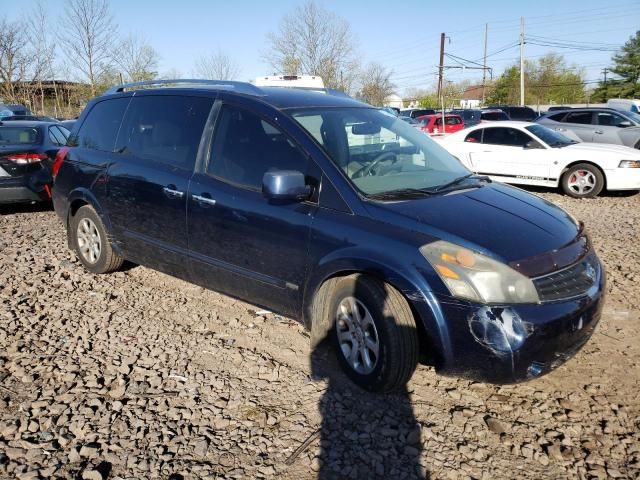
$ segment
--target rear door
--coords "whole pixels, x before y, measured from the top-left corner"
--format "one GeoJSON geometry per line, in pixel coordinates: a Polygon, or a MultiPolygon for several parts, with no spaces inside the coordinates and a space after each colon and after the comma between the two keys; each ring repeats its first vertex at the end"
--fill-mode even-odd
{"type": "Polygon", "coordinates": [[[213,103],[213,98],[194,95],[161,94],[157,93],[133,97],[121,126],[115,150],[114,159],[108,170],[108,198],[107,205],[114,232],[122,240],[125,256],[129,259],[176,276],[187,277],[188,271],[186,256],[187,248],[186,209],[189,181],[192,175],[204,127],[213,103]]]}
{"type": "Polygon", "coordinates": [[[254,101],[246,103],[240,99],[229,99],[221,102],[210,155],[202,170],[195,173],[190,186],[188,212],[189,243],[194,279],[208,287],[290,315],[296,315],[306,271],[307,250],[310,225],[318,205],[315,201],[295,202],[268,201],[261,192],[263,174],[268,170],[296,170],[306,174],[311,184],[319,175],[310,173],[313,164],[309,158],[275,120],[276,116],[269,108],[254,101]]]}

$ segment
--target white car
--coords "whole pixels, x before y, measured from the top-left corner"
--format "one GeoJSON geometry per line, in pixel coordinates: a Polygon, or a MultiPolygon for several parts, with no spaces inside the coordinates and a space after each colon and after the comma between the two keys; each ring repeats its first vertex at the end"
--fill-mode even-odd
{"type": "Polygon", "coordinates": [[[640,151],[625,146],[591,143],[579,143],[555,131],[536,123],[509,121],[504,121],[493,124],[485,123],[453,133],[439,143],[470,169],[475,172],[506,183],[555,187],[561,187],[566,194],[578,198],[596,197],[604,188],[608,190],[640,190],[640,151]]]}

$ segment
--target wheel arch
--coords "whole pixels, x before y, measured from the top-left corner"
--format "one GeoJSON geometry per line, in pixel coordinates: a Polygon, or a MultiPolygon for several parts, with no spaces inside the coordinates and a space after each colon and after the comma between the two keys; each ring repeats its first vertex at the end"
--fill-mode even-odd
{"type": "Polygon", "coordinates": [[[368,258],[350,259],[335,259],[332,263],[319,266],[307,283],[304,293],[302,312],[303,322],[310,332],[312,347],[314,347],[324,339],[332,326],[329,314],[325,310],[333,281],[351,275],[362,274],[388,284],[400,293],[407,302],[413,314],[420,342],[420,350],[422,354],[430,353],[428,360],[438,364],[450,358],[451,346],[448,327],[436,299],[425,292],[425,282],[404,273],[401,268],[368,258]],[[321,319],[319,323],[313,320],[321,319]]]}
{"type": "Polygon", "coordinates": [[[580,164],[587,164],[594,167],[599,170],[603,177],[604,181],[603,190],[607,190],[607,178],[604,169],[592,161],[588,160],[575,160],[565,165],[560,174],[558,180],[558,185],[561,186],[564,175],[574,166],[580,164]]]}

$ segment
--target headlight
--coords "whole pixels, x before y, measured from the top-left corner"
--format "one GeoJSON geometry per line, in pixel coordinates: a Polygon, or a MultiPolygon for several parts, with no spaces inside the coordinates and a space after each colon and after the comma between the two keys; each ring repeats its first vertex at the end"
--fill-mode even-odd
{"type": "Polygon", "coordinates": [[[424,257],[429,261],[454,297],[485,303],[539,303],[538,292],[530,279],[506,265],[483,255],[445,241],[438,241],[422,246],[420,250],[424,257]]]}
{"type": "Polygon", "coordinates": [[[618,168],[640,168],[640,160],[621,160],[618,166],[618,168]]]}

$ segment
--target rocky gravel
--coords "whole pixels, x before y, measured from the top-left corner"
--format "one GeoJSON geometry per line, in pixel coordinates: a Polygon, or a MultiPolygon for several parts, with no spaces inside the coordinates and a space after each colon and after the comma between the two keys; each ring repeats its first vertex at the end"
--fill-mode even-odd
{"type": "Polygon", "coordinates": [[[63,227],[50,209],[34,207],[1,208],[0,226],[0,479],[74,478],[91,480],[157,478],[176,480],[202,478],[256,479],[477,478],[640,478],[640,341],[640,247],[640,195],[606,196],[592,200],[578,200],[546,191],[537,193],[563,207],[586,224],[608,273],[608,298],[600,325],[591,341],[574,359],[545,377],[520,385],[498,386],[438,376],[431,368],[421,365],[403,394],[371,396],[352,386],[338,370],[331,353],[322,347],[310,353],[308,335],[297,322],[142,267],[132,267],[111,275],[98,276],[87,273],[66,246],[63,227]]]}

